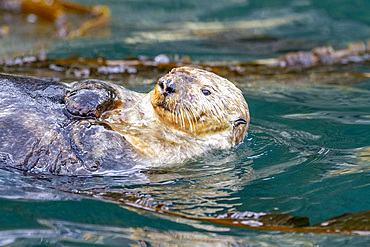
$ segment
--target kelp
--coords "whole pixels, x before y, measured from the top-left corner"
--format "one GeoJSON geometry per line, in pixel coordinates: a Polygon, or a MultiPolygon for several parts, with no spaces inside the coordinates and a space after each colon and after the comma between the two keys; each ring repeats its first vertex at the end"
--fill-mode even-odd
{"type": "Polygon", "coordinates": [[[333,70],[332,66],[344,66],[348,64],[359,63],[368,63],[370,60],[370,40],[366,43],[361,42],[350,44],[346,49],[336,50],[330,46],[324,47],[318,47],[310,51],[305,52],[303,51],[291,53],[275,58],[245,62],[201,62],[193,61],[187,56],[180,58],[176,56],[172,59],[164,54],[160,54],[153,59],[149,59],[145,57],[134,58],[130,58],[122,60],[108,60],[101,57],[93,59],[80,57],[65,59],[50,59],[43,56],[37,57],[19,57],[14,59],[0,60],[0,69],[5,72],[18,72],[37,71],[41,74],[47,74],[60,75],[61,77],[84,78],[92,77],[118,79],[125,75],[133,75],[165,73],[175,67],[184,66],[194,66],[214,72],[227,77],[231,75],[238,76],[250,75],[259,76],[276,76],[280,77],[305,76],[313,71],[317,74],[324,73],[334,76],[361,78],[370,78],[369,73],[349,72],[343,72],[343,69],[333,70]]]}
{"type": "Polygon", "coordinates": [[[4,0],[0,5],[0,9],[11,11],[15,14],[19,12],[26,16],[33,15],[31,18],[36,17],[45,22],[52,24],[55,28],[60,37],[67,38],[73,38],[87,34],[90,31],[108,24],[110,20],[110,10],[107,6],[101,5],[86,6],[74,3],[55,0],[41,0],[37,1],[31,0],[4,0]],[[72,24],[68,16],[68,15],[72,13],[89,18],[73,29],[72,24]]]}
{"type": "Polygon", "coordinates": [[[319,66],[328,66],[336,64],[345,64],[353,62],[362,62],[370,60],[370,41],[368,41],[367,44],[361,42],[349,44],[347,48],[340,50],[335,50],[332,46],[319,47],[315,48],[310,51],[306,52],[295,52],[289,53],[276,59],[272,59],[260,60],[255,62],[256,64],[268,66],[275,67],[285,68],[289,70],[297,70],[319,66]]]}
{"type": "Polygon", "coordinates": [[[287,232],[310,233],[340,234],[351,235],[370,235],[370,224],[368,224],[370,217],[370,210],[353,213],[349,213],[334,217],[312,226],[309,223],[309,219],[304,216],[297,216],[290,214],[286,214],[263,212],[253,212],[249,211],[241,212],[235,212],[209,216],[197,216],[174,211],[170,209],[172,203],[170,201],[160,202],[156,202],[151,196],[136,190],[122,189],[110,189],[102,187],[92,187],[94,188],[78,189],[67,192],[92,197],[96,199],[117,203],[129,209],[139,213],[152,212],[162,215],[170,216],[174,220],[181,218],[194,221],[204,222],[232,227],[237,227],[262,231],[276,231],[287,232]]]}
{"type": "Polygon", "coordinates": [[[9,34],[9,26],[5,25],[1,25],[0,28],[0,38],[9,34]]]}

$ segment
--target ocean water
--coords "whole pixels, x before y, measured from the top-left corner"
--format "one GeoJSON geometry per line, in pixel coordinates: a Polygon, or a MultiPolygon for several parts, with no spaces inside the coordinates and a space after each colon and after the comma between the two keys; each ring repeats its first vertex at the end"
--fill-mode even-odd
{"type": "MultiPolygon", "coordinates": [[[[97,245],[122,246],[370,246],[370,236],[358,236],[256,231],[193,220],[133,208],[116,203],[74,193],[77,189],[102,188],[109,190],[128,190],[138,192],[159,202],[168,202],[170,211],[199,216],[211,216],[229,212],[244,211],[287,213],[309,217],[311,225],[340,214],[370,210],[370,79],[354,76],[357,72],[370,73],[369,63],[336,66],[323,71],[313,70],[275,76],[253,75],[228,77],[242,90],[250,108],[251,122],[248,134],[243,143],[230,150],[216,150],[181,164],[125,176],[73,177],[31,175],[11,170],[0,170],[0,246],[88,246],[97,245]]],[[[329,1],[218,1],[118,1],[108,0],[103,2],[111,7],[113,19],[110,25],[110,36],[96,38],[92,37],[52,43],[47,51],[49,57],[64,58],[75,55],[92,57],[99,54],[111,59],[142,55],[153,57],[159,54],[190,56],[192,60],[209,61],[249,61],[262,58],[275,57],[290,51],[307,50],[319,45],[331,45],[341,49],[349,42],[365,40],[370,37],[369,3],[365,1],[336,1],[335,5],[329,1]],[[192,27],[198,22],[198,29],[192,27]]],[[[153,87],[157,78],[153,78],[148,84],[133,85],[120,80],[115,81],[137,91],[147,92],[153,87]]],[[[93,4],[97,1],[80,1],[85,4],[93,4]]]]}

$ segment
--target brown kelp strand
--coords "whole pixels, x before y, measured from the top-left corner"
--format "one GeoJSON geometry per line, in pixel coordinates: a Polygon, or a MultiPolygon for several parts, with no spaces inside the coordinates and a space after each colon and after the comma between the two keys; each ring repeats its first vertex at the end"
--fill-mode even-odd
{"type": "Polygon", "coordinates": [[[370,228],[368,221],[370,218],[370,210],[365,211],[345,214],[331,218],[315,225],[311,226],[307,217],[301,216],[297,216],[290,214],[286,214],[263,212],[253,212],[249,211],[228,213],[210,216],[197,216],[171,211],[171,207],[172,203],[170,201],[162,202],[157,202],[149,195],[136,190],[124,189],[110,189],[102,187],[95,187],[81,190],[77,189],[70,192],[91,197],[101,200],[113,202],[120,204],[131,210],[139,210],[143,213],[147,211],[154,212],[178,218],[211,223],[221,225],[264,231],[277,231],[288,232],[311,233],[339,234],[352,235],[370,235],[370,228]]]}
{"type": "Polygon", "coordinates": [[[9,26],[5,25],[1,25],[0,28],[0,38],[8,35],[10,30],[9,26]]]}
{"type": "Polygon", "coordinates": [[[99,5],[86,6],[74,3],[54,0],[42,0],[38,1],[28,0],[5,0],[0,4],[0,8],[15,14],[20,13],[25,16],[29,22],[34,22],[38,19],[44,22],[52,24],[55,28],[59,36],[65,38],[72,38],[84,35],[90,31],[108,24],[110,20],[110,10],[107,6],[99,5]],[[81,21],[78,23],[72,23],[69,17],[72,14],[78,15],[88,20],[81,21]]]}
{"type": "Polygon", "coordinates": [[[268,66],[286,68],[290,70],[314,67],[317,66],[321,66],[337,64],[345,64],[353,62],[354,63],[369,61],[370,59],[370,40],[366,43],[362,42],[354,43],[349,44],[346,49],[336,50],[332,46],[319,47],[315,48],[310,51],[306,52],[295,52],[289,53],[280,57],[276,59],[269,59],[256,61],[257,64],[268,66]]]}
{"type": "MultiPolygon", "coordinates": [[[[366,44],[361,42],[348,45],[347,49],[339,50],[335,50],[331,47],[318,47],[309,52],[303,52],[289,53],[278,58],[253,61],[249,62],[203,62],[191,61],[188,56],[171,58],[163,54],[158,55],[152,59],[142,56],[135,58],[120,60],[107,60],[101,57],[93,59],[80,57],[65,59],[48,59],[43,56],[35,57],[20,57],[12,59],[0,60],[0,68],[5,72],[12,72],[12,68],[18,68],[18,72],[22,72],[22,67],[47,72],[62,73],[62,76],[68,76],[80,78],[89,77],[108,77],[126,75],[165,72],[170,70],[175,67],[186,66],[192,66],[197,67],[226,76],[231,74],[236,75],[258,75],[269,76],[289,74],[293,74],[298,71],[305,72],[314,69],[315,72],[332,73],[331,66],[339,66],[350,63],[365,63],[370,61],[370,41],[366,44]]],[[[346,73],[345,76],[356,77],[370,77],[369,73],[346,73]]]]}

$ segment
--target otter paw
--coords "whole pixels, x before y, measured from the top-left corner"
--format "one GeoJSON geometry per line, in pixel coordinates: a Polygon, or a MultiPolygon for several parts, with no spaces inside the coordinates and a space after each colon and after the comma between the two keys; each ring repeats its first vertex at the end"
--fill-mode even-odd
{"type": "Polygon", "coordinates": [[[116,100],[116,95],[113,88],[111,87],[103,81],[97,80],[85,80],[78,83],[72,87],[72,90],[67,93],[66,98],[66,109],[70,114],[81,117],[94,118],[99,118],[102,114],[104,112],[113,108],[116,100]]]}

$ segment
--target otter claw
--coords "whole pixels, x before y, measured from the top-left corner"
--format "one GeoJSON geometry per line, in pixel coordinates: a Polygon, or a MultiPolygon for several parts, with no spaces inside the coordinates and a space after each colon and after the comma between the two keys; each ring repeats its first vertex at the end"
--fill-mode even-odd
{"type": "Polygon", "coordinates": [[[235,125],[234,126],[235,128],[241,124],[248,124],[248,122],[245,118],[241,117],[240,116],[237,120],[236,119],[234,123],[235,125]]]}

